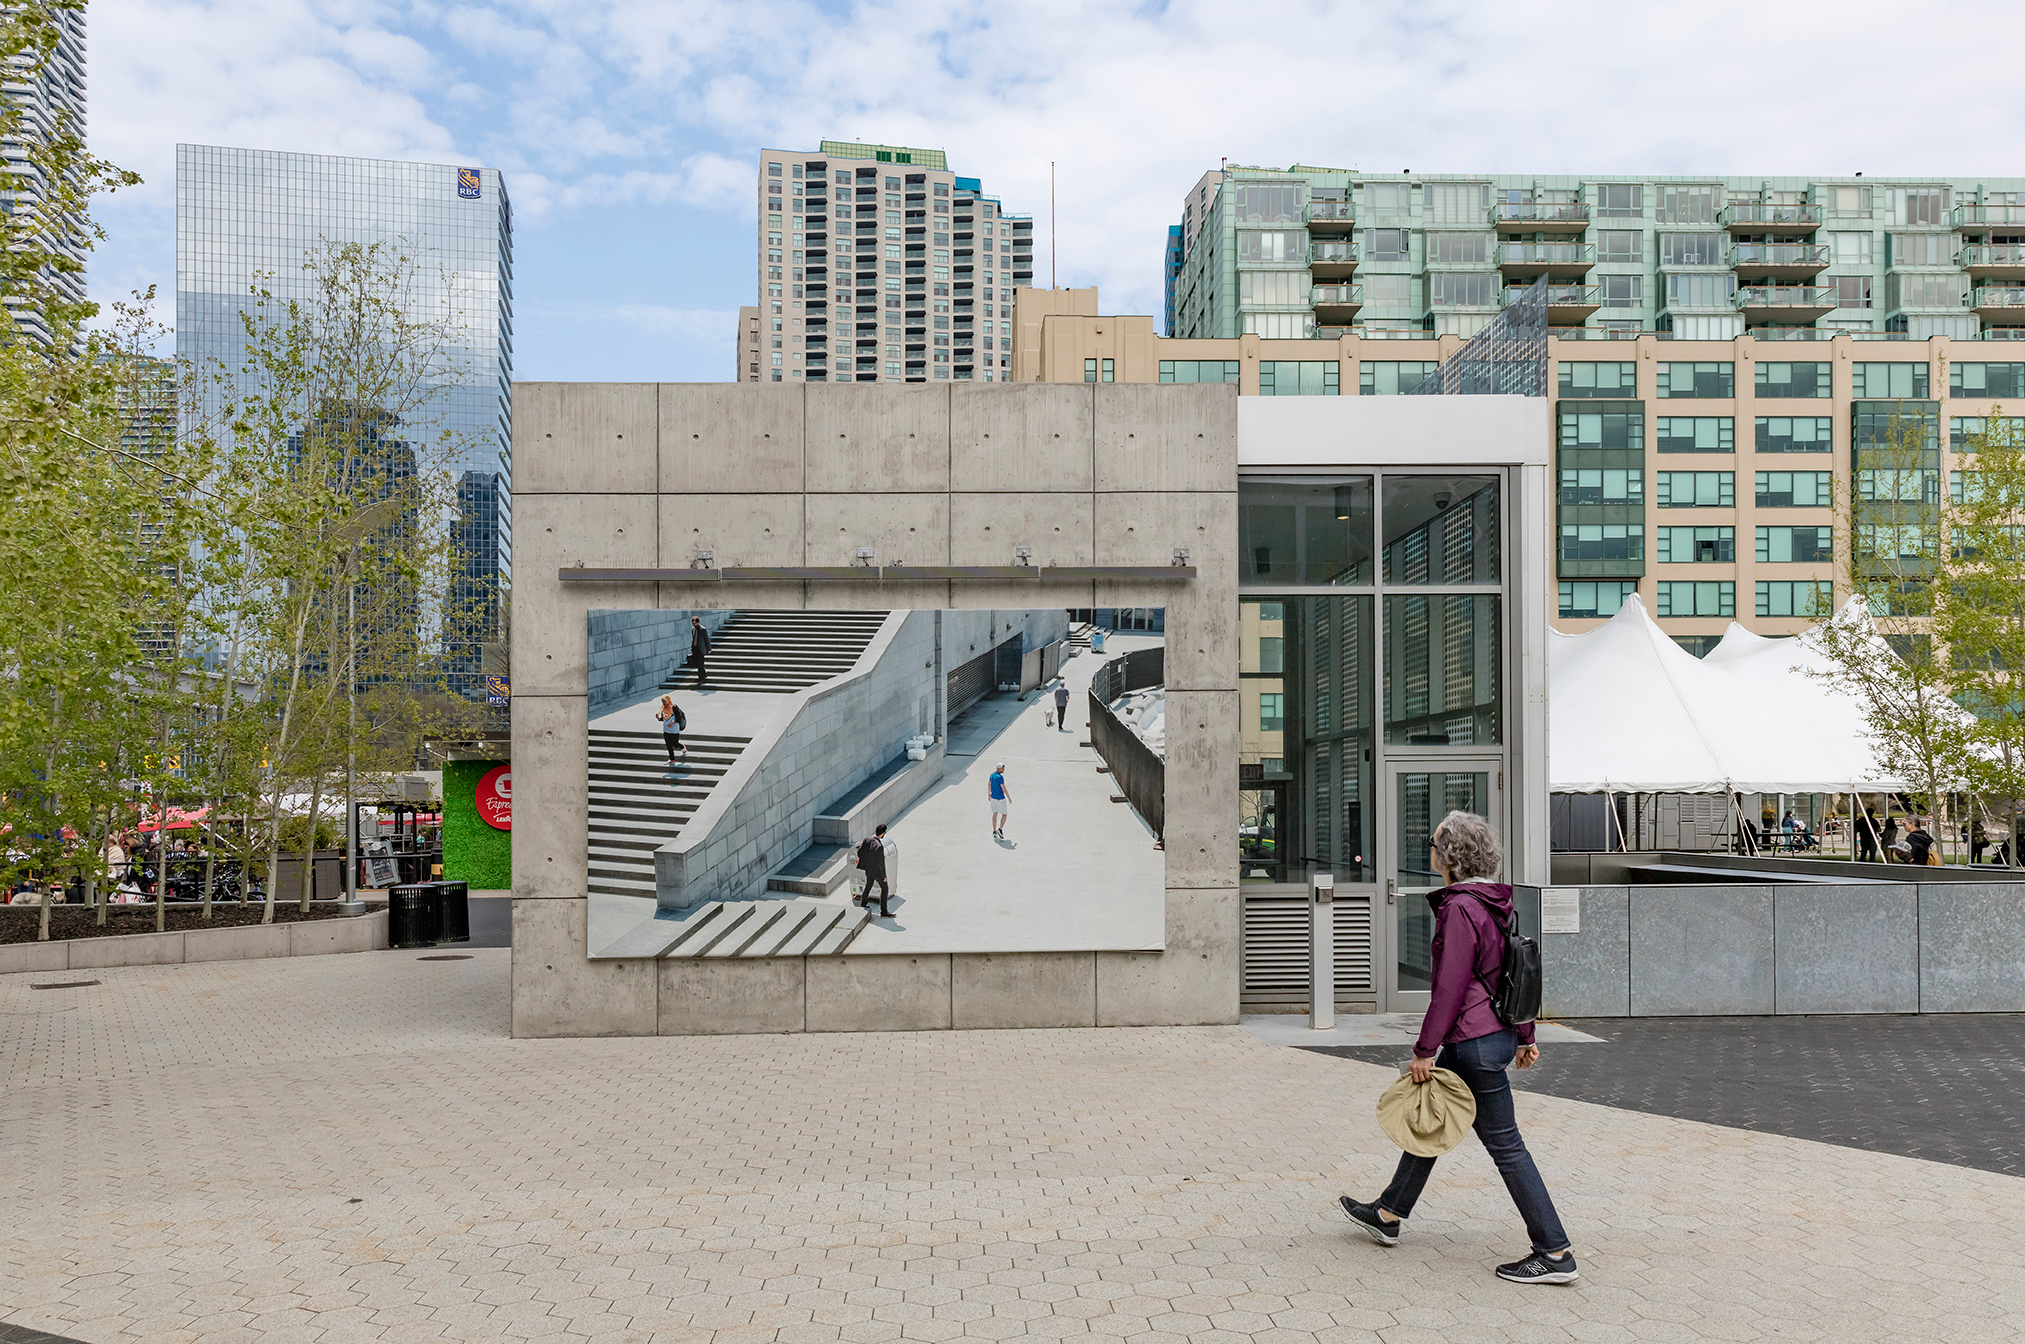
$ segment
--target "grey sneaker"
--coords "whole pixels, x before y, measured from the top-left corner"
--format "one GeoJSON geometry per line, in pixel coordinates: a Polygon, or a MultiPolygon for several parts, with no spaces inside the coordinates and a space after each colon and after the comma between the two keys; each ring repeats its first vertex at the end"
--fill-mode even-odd
{"type": "Polygon", "coordinates": [[[1398,1244],[1401,1223],[1397,1220],[1389,1222],[1382,1219],[1375,1204],[1357,1202],[1347,1196],[1339,1197],[1339,1205],[1347,1218],[1367,1232],[1370,1237],[1380,1245],[1391,1246],[1398,1244]]]}
{"type": "Polygon", "coordinates": [[[1536,1250],[1522,1260],[1498,1266],[1495,1272],[1499,1278],[1514,1282],[1563,1284],[1576,1281],[1581,1276],[1571,1252],[1564,1252],[1557,1258],[1536,1250]]]}

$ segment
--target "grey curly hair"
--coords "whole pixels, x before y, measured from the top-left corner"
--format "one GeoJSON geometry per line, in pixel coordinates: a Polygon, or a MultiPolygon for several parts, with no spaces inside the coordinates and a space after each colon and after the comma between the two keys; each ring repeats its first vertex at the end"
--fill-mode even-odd
{"type": "Polygon", "coordinates": [[[1478,815],[1461,811],[1450,811],[1435,828],[1432,837],[1432,845],[1449,869],[1452,881],[1458,882],[1495,876],[1502,860],[1501,846],[1486,819],[1478,815]]]}

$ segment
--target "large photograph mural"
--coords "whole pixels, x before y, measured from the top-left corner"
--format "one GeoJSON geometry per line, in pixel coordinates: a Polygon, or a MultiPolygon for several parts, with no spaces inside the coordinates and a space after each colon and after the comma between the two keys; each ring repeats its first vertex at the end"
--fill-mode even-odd
{"type": "Polygon", "coordinates": [[[771,956],[1162,949],[1164,934],[1164,613],[1161,609],[1025,610],[632,610],[589,613],[589,952],[594,958],[771,956]]]}

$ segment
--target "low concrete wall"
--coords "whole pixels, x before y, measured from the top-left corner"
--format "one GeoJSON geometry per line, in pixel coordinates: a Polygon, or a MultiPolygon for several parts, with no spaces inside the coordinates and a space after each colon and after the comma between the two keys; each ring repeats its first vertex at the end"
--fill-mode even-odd
{"type": "Polygon", "coordinates": [[[815,818],[811,831],[811,842],[851,846],[872,835],[879,825],[888,824],[941,779],[946,767],[946,741],[938,741],[927,752],[922,760],[909,762],[897,773],[840,814],[827,812],[815,818]]]}
{"type": "Polygon", "coordinates": [[[723,610],[594,610],[586,618],[590,714],[593,718],[633,702],[653,692],[671,672],[687,661],[691,637],[690,618],[700,616],[713,641],[734,612],[723,610]]]}
{"type": "Polygon", "coordinates": [[[384,910],[360,916],[274,924],[98,937],[57,941],[0,945],[0,974],[110,968],[125,966],[175,964],[385,950],[388,946],[388,913],[384,910]]]}
{"type": "Polygon", "coordinates": [[[1541,934],[1546,1014],[1563,1017],[1922,1013],[2025,1010],[2025,884],[1933,884],[1654,886],[1580,886],[1580,932],[1541,934]]]}

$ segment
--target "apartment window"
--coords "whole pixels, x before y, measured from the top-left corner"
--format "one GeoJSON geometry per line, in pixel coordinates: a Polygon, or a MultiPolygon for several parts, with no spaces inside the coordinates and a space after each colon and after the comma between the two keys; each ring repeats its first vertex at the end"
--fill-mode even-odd
{"type": "Polygon", "coordinates": [[[1756,528],[1756,561],[1770,563],[1804,562],[1809,563],[1827,562],[1833,560],[1832,527],[1824,526],[1808,527],[1766,526],[1756,528]]]}
{"type": "Polygon", "coordinates": [[[1659,222],[1677,224],[1714,224],[1719,206],[1719,189],[1712,185],[1683,186],[1679,185],[1662,185],[1659,189],[1657,218],[1659,222]]]}
{"type": "MultiPolygon", "coordinates": [[[[779,178],[782,174],[782,166],[778,163],[770,163],[767,165],[769,178],[779,178]]],[[[776,186],[773,190],[779,190],[776,186]]]]}
{"type": "Polygon", "coordinates": [[[1866,363],[1852,365],[1853,378],[1852,397],[1859,399],[1926,399],[1929,387],[1929,366],[1925,363],[1866,363]]]}
{"type": "Polygon", "coordinates": [[[1368,229],[1363,232],[1366,255],[1362,260],[1378,263],[1398,263],[1410,261],[1410,231],[1403,229],[1368,229]]]}
{"type": "Polygon", "coordinates": [[[1115,363],[1113,359],[1106,358],[1101,360],[1101,381],[1105,383],[1111,383],[1115,381],[1115,363]]]}
{"type": "Polygon", "coordinates": [[[1833,504],[1833,476],[1831,472],[1757,472],[1755,476],[1755,503],[1759,508],[1809,507],[1827,507],[1833,504]]]}
{"type": "Polygon", "coordinates": [[[1660,453],[1693,452],[1734,453],[1734,417],[1657,417],[1656,446],[1660,453]]]}
{"type": "Polygon", "coordinates": [[[1411,212],[1411,184],[1403,183],[1369,183],[1364,186],[1364,202],[1366,213],[1376,215],[1405,215],[1411,212]]]}
{"type": "Polygon", "coordinates": [[[1642,410],[1637,402],[1568,402],[1561,405],[1559,443],[1560,448],[1613,448],[1644,452],[1644,419],[1642,410]]]}
{"type": "Polygon", "coordinates": [[[1661,618],[1708,617],[1733,617],[1735,613],[1735,585],[1733,581],[1661,581],[1656,586],[1656,614],[1661,618]]]}
{"type": "Polygon", "coordinates": [[[1164,384],[1219,383],[1237,384],[1239,380],[1239,361],[1185,360],[1164,360],[1159,363],[1159,381],[1164,384]]]}
{"type": "Polygon", "coordinates": [[[1656,501],[1659,508],[1734,507],[1734,474],[1730,472],[1695,472],[1663,471],[1656,473],[1656,501]]]}
{"type": "Polygon", "coordinates": [[[1661,232],[1659,236],[1660,265],[1667,267],[1703,266],[1711,267],[1724,265],[1724,246],[1727,241],[1726,235],[1711,233],[1683,233],[1661,232]]]}
{"type": "Polygon", "coordinates": [[[1598,261],[1609,263],[1638,263],[1643,261],[1640,231],[1603,230],[1598,232],[1598,261]]]}
{"type": "Polygon", "coordinates": [[[1759,398],[1811,398],[1826,399],[1832,396],[1832,365],[1827,362],[1761,362],[1756,365],[1755,392],[1759,398]]]}
{"type": "Polygon", "coordinates": [[[1605,523],[1561,524],[1560,560],[1567,562],[1590,561],[1630,562],[1643,560],[1643,524],[1605,523]]]}
{"type": "Polygon", "coordinates": [[[1333,361],[1260,361],[1260,395],[1339,395],[1340,364],[1333,361]]]}
{"type": "Polygon", "coordinates": [[[1675,526],[1658,528],[1658,563],[1733,563],[1735,559],[1734,526],[1675,526]]]}
{"type": "Polygon", "coordinates": [[[1636,362],[1564,362],[1559,365],[1558,386],[1561,395],[1610,392],[1633,393],[1636,385],[1636,362]]]}
{"type": "Polygon", "coordinates": [[[1952,236],[1947,234],[1890,234],[1888,238],[1888,263],[1892,268],[1930,266],[1952,265],[1952,236]]]}
{"type": "Polygon", "coordinates": [[[1643,306],[1642,286],[1643,275],[1603,275],[1596,278],[1600,306],[1607,309],[1639,308],[1643,306]]]}
{"type": "Polygon", "coordinates": [[[1361,395],[1391,395],[1407,393],[1438,370],[1438,363],[1434,361],[1365,361],[1360,364],[1359,389],[1361,395]]]}
{"type": "Polygon", "coordinates": [[[1499,300],[1501,277],[1494,273],[1441,272],[1430,274],[1427,278],[1431,307],[1495,307],[1499,300]]]}
{"type": "Polygon", "coordinates": [[[1604,504],[1643,504],[1643,471],[1638,468],[1561,468],[1558,503],[1565,505],[1604,504]]]}
{"type": "Polygon", "coordinates": [[[1603,218],[1635,217],[1643,214],[1642,184],[1602,183],[1594,186],[1595,214],[1603,218]]]}
{"type": "Polygon", "coordinates": [[[1427,235],[1427,261],[1430,266],[1483,266],[1489,264],[1492,242],[1489,234],[1432,232],[1427,235]]]}
{"type": "Polygon", "coordinates": [[[1947,227],[1948,188],[1943,187],[1887,188],[1888,217],[1891,223],[1910,226],[1947,227]]]}
{"type": "Polygon", "coordinates": [[[2025,363],[1956,363],[1949,365],[1949,391],[1951,396],[2010,398],[2025,396],[2025,363]]]}
{"type": "Polygon", "coordinates": [[[1730,362],[1668,362],[1657,364],[1656,396],[1660,398],[1730,398],[1734,396],[1734,364],[1730,362]]]}
{"type": "Polygon", "coordinates": [[[1769,453],[1817,452],[1824,453],[1832,451],[1832,419],[1828,417],[1757,417],[1755,424],[1755,447],[1758,452],[1769,453]]]}
{"type": "Polygon", "coordinates": [[[1636,581],[1576,582],[1560,582],[1559,587],[1559,615],[1564,618],[1580,619],[1608,617],[1615,614],[1636,591],[1636,581]]]}
{"type": "Polygon", "coordinates": [[[1242,306],[1308,306],[1311,299],[1311,283],[1306,271],[1239,271],[1239,301],[1242,306]]]}
{"type": "Polygon", "coordinates": [[[1244,229],[1238,232],[1238,260],[1242,263],[1276,264],[1305,263],[1308,257],[1306,232],[1296,231],[1244,229]]]}
{"type": "Polygon", "coordinates": [[[1760,617],[1797,617],[1822,618],[1832,613],[1832,582],[1807,580],[1795,581],[1780,580],[1768,581],[1756,581],[1755,614],[1760,617]]]}
{"type": "Polygon", "coordinates": [[[1085,383],[1092,384],[1098,382],[1098,361],[1094,358],[1087,358],[1084,362],[1085,383]]]}
{"type": "Polygon", "coordinates": [[[1728,274],[1689,273],[1669,273],[1664,275],[1667,308],[1704,308],[1729,309],[1736,291],[1735,276],[1728,274]]]}
{"type": "Polygon", "coordinates": [[[1429,183],[1423,189],[1424,215],[1427,222],[1433,224],[1463,224],[1482,223],[1487,217],[1490,201],[1490,185],[1481,183],[1429,183]]]}
{"type": "Polygon", "coordinates": [[[1824,282],[1836,292],[1836,307],[1844,309],[1870,309],[1873,305],[1873,279],[1868,276],[1829,276],[1824,282]]]}
{"type": "Polygon", "coordinates": [[[1259,697],[1259,731],[1264,732],[1279,732],[1283,730],[1284,703],[1284,693],[1261,693],[1259,697]]]}
{"type": "Polygon", "coordinates": [[[1253,185],[1234,188],[1230,193],[1233,216],[1238,222],[1272,223],[1297,222],[1301,219],[1300,187],[1293,185],[1253,185]]]}
{"type": "Polygon", "coordinates": [[[1982,442],[1995,442],[2025,448],[2025,417],[1952,417],[1950,424],[1950,448],[1956,453],[1975,452],[1982,442]]]}
{"type": "Polygon", "coordinates": [[[1414,276],[1401,274],[1363,276],[1364,302],[1367,308],[1385,307],[1390,308],[1419,308],[1413,297],[1414,276]]]}
{"type": "Polygon", "coordinates": [[[1839,267],[1869,267],[1873,265],[1873,235],[1868,232],[1836,232],[1828,234],[1828,241],[1835,265],[1839,267]]]}

